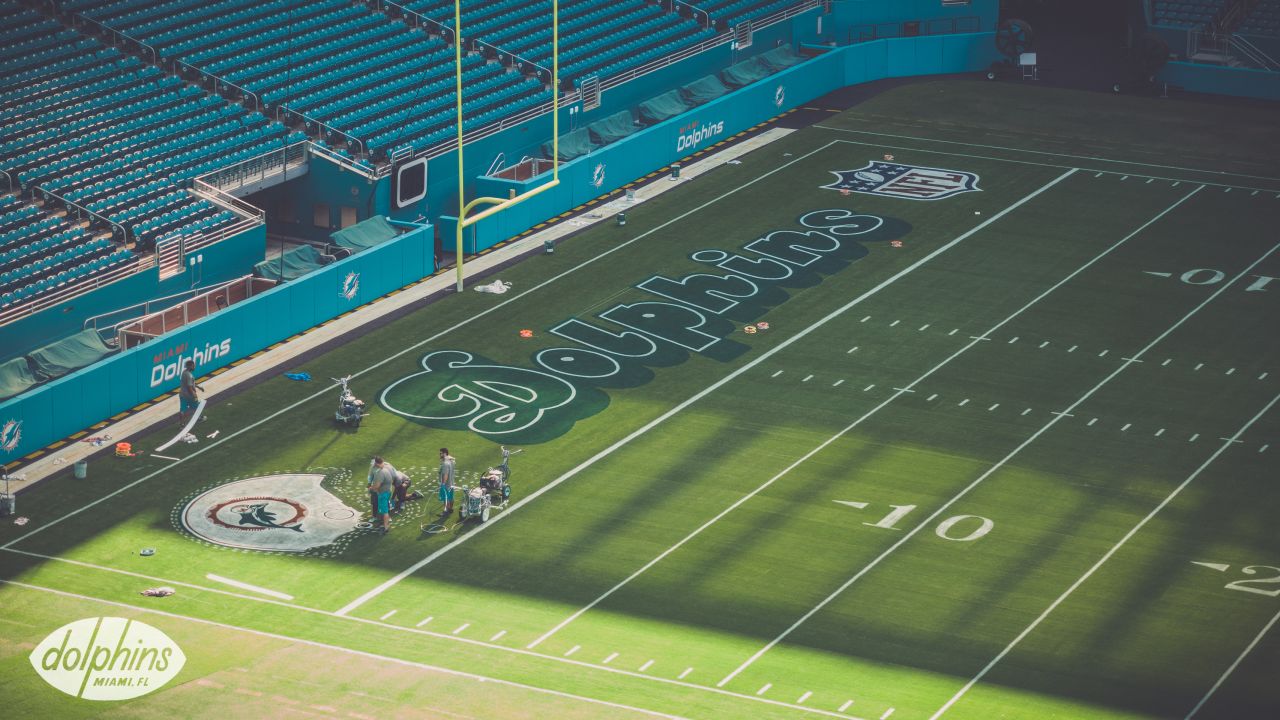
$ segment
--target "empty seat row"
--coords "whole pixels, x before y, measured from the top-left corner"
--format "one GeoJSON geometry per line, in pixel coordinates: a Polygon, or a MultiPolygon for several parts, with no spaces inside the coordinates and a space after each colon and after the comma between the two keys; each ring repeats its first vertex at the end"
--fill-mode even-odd
{"type": "Polygon", "coordinates": [[[83,242],[85,236],[81,227],[60,224],[53,232],[18,246],[0,250],[0,270],[7,272],[27,263],[43,254],[53,253],[83,242]]]}
{"type": "Polygon", "coordinates": [[[0,307],[6,307],[37,299],[63,287],[80,282],[98,274],[123,266],[136,257],[128,249],[120,248],[105,255],[101,255],[46,276],[42,278],[0,293],[0,307]]]}

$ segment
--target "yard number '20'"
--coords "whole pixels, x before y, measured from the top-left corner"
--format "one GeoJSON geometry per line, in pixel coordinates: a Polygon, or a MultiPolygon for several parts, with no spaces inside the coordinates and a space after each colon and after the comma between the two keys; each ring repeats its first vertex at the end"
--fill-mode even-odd
{"type": "Polygon", "coordinates": [[[1245,592],[1258,594],[1271,597],[1280,597],[1280,587],[1272,590],[1255,587],[1261,585],[1280,585],[1280,567],[1259,565],[1244,567],[1241,572],[1246,575],[1256,575],[1261,570],[1271,570],[1276,571],[1277,575],[1249,580],[1238,580],[1227,584],[1224,588],[1245,592]]]}
{"type": "MultiPolygon", "coordinates": [[[[990,518],[974,515],[956,515],[943,520],[935,529],[935,534],[940,538],[951,541],[966,542],[977,540],[989,533],[994,528],[994,523],[990,518]],[[971,526],[976,519],[978,525],[966,534],[959,534],[965,529],[971,526]],[[963,523],[963,527],[955,528],[963,523]]],[[[897,529],[896,524],[918,507],[914,505],[889,505],[894,509],[876,523],[866,522],[863,525],[887,529],[897,529]]],[[[845,501],[836,501],[859,509],[867,507],[868,503],[845,501]]]]}

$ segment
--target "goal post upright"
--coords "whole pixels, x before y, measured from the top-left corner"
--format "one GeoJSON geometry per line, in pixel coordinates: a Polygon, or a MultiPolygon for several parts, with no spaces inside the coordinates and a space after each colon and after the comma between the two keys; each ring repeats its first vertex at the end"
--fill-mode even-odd
{"type": "Polygon", "coordinates": [[[558,185],[559,156],[558,151],[560,98],[558,68],[558,0],[552,0],[552,64],[551,68],[553,137],[552,142],[552,180],[511,198],[480,197],[467,202],[465,196],[465,173],[463,153],[463,87],[461,15],[461,0],[455,0],[455,18],[454,33],[457,123],[457,141],[459,209],[456,226],[456,288],[459,293],[464,290],[463,247],[464,229],[483,219],[558,185]],[[469,216],[472,209],[483,204],[494,206],[469,216]]]}

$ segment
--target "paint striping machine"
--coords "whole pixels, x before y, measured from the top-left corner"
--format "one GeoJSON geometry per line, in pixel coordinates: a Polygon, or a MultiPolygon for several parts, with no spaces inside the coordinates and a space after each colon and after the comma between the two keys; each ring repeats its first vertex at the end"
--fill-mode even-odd
{"type": "Polygon", "coordinates": [[[335,421],[350,426],[359,427],[362,420],[366,415],[364,401],[356,398],[349,388],[349,382],[352,375],[340,378],[330,378],[341,385],[342,390],[335,415],[335,421]]]}
{"type": "Polygon", "coordinates": [[[502,461],[498,466],[487,469],[476,486],[468,488],[464,486],[460,487],[463,497],[459,507],[459,519],[465,521],[474,517],[483,522],[487,521],[493,508],[503,509],[507,504],[511,495],[509,459],[511,455],[521,453],[521,449],[512,450],[501,446],[502,461]]]}

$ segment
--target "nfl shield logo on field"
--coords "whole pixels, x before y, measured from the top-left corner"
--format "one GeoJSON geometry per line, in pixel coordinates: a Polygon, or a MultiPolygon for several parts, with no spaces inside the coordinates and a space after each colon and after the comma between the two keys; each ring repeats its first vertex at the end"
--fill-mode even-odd
{"type": "Polygon", "coordinates": [[[970,172],[908,165],[890,162],[872,161],[862,168],[842,171],[831,171],[839,180],[822,188],[917,200],[939,200],[963,193],[981,191],[977,186],[979,175],[970,172]]]}

